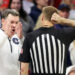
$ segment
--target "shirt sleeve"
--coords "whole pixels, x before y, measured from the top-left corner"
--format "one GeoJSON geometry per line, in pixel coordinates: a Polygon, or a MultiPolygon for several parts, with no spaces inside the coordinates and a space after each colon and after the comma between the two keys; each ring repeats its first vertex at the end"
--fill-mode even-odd
{"type": "Polygon", "coordinates": [[[24,43],[20,54],[19,61],[24,62],[30,62],[31,58],[30,57],[30,50],[29,52],[30,49],[29,44],[29,40],[27,36],[24,41],[24,43]]]}
{"type": "Polygon", "coordinates": [[[69,28],[64,28],[64,30],[65,36],[64,36],[68,42],[69,40],[70,44],[75,38],[75,27],[67,27],[69,28]]]}
{"type": "Polygon", "coordinates": [[[8,38],[8,37],[3,30],[0,29],[0,47],[3,45],[8,38]]]}
{"type": "Polygon", "coordinates": [[[66,69],[66,75],[70,75],[68,74],[73,71],[74,69],[75,71],[75,65],[71,66],[66,69]]]}

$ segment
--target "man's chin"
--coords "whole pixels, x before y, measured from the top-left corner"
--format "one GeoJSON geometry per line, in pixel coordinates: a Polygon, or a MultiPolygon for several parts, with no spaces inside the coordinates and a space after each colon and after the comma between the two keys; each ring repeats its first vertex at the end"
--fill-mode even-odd
{"type": "Polygon", "coordinates": [[[11,34],[14,35],[16,33],[14,32],[11,34]]]}
{"type": "Polygon", "coordinates": [[[16,33],[14,32],[12,32],[11,35],[11,37],[16,33]]]}

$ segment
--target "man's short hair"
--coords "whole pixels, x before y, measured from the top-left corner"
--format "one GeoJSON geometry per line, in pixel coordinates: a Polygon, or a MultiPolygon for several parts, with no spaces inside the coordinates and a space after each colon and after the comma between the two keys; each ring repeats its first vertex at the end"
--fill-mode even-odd
{"type": "Polygon", "coordinates": [[[66,4],[60,4],[58,8],[59,10],[69,12],[70,10],[70,6],[66,4]]]}
{"type": "Polygon", "coordinates": [[[3,11],[1,17],[1,18],[5,18],[4,19],[10,14],[14,16],[19,16],[19,12],[14,9],[7,9],[3,11]]]}
{"type": "Polygon", "coordinates": [[[42,13],[45,15],[45,19],[49,21],[51,21],[51,16],[52,18],[53,13],[57,13],[58,15],[58,9],[52,6],[47,6],[43,8],[42,13]]]}

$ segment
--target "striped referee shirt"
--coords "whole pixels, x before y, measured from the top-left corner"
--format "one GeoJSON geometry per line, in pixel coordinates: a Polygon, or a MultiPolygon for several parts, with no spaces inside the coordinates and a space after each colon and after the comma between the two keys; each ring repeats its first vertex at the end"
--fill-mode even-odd
{"type": "Polygon", "coordinates": [[[49,28],[41,28],[35,31],[28,34],[24,42],[23,48],[23,52],[24,53],[20,54],[19,60],[22,62],[27,62],[25,63],[30,62],[31,62],[33,75],[65,75],[67,62],[66,59],[67,61],[67,53],[68,47],[71,41],[73,41],[75,37],[75,29],[71,30],[71,32],[67,32],[65,31],[67,30],[69,31],[69,29],[64,30],[65,29],[56,29],[53,27],[49,28]]]}

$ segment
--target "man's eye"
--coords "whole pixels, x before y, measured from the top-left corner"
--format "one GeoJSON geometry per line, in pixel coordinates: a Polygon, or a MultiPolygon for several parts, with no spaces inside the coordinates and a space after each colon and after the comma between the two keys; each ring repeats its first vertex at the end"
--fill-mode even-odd
{"type": "Polygon", "coordinates": [[[18,24],[18,22],[15,23],[18,24]]]}
{"type": "Polygon", "coordinates": [[[15,22],[11,21],[12,24],[15,22]]]}

